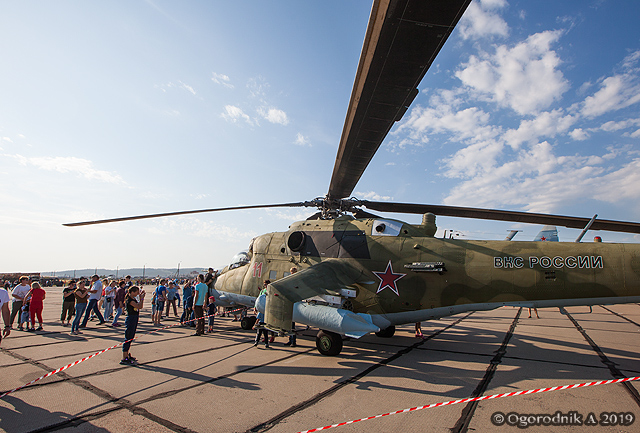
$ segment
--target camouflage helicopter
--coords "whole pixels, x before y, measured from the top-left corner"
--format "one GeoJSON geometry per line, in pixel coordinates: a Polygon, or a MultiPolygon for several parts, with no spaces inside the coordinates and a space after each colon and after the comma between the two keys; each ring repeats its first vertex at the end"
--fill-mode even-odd
{"type": "MultiPolygon", "coordinates": [[[[562,226],[574,228],[640,233],[640,223],[510,211],[422,204],[382,202],[349,198],[361,176],[394,123],[401,119],[418,92],[417,87],[469,4],[471,0],[375,0],[373,5],[327,196],[303,202],[194,210],[66,224],[72,226],[217,211],[279,207],[315,207],[319,211],[306,220],[293,223],[286,232],[264,234],[253,239],[247,251],[237,255],[221,273],[215,284],[217,304],[257,306],[265,312],[266,327],[283,335],[290,334],[292,322],[318,327],[316,346],[322,355],[338,355],[342,349],[343,336],[358,338],[372,332],[381,337],[392,337],[397,325],[429,320],[468,311],[489,310],[503,306],[552,307],[640,302],[640,245],[567,242],[506,241],[471,241],[436,237],[436,215],[562,226]],[[423,214],[422,223],[417,225],[378,216],[368,211],[423,214]],[[258,296],[265,279],[271,280],[265,295],[258,296]],[[290,275],[293,266],[300,271],[290,275]]],[[[245,318],[241,325],[247,330],[253,325],[255,318],[245,318]]]]}

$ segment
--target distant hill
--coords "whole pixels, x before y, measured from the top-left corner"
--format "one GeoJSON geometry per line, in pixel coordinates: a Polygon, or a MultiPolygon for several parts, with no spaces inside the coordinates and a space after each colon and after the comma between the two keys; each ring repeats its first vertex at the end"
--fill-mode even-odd
{"type": "MultiPolygon", "coordinates": [[[[177,268],[132,268],[116,269],[93,268],[87,269],[68,270],[52,272],[41,272],[41,276],[50,276],[76,278],[83,276],[88,277],[96,273],[102,277],[116,277],[123,277],[129,274],[134,278],[145,276],[146,277],[176,277],[177,272],[177,268]]],[[[198,274],[203,272],[207,268],[203,267],[195,268],[182,268],[178,271],[180,276],[186,276],[192,273],[198,274]]]]}

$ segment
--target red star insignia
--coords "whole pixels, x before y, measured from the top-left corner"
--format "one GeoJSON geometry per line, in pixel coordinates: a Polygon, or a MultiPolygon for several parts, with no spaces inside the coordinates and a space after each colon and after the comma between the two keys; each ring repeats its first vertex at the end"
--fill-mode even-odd
{"type": "Polygon", "coordinates": [[[546,237],[542,236],[541,239],[541,241],[546,241],[546,237]]]}
{"type": "Polygon", "coordinates": [[[372,271],[380,280],[380,284],[378,288],[376,294],[388,287],[397,295],[399,296],[398,287],[397,289],[396,281],[404,277],[407,274],[398,273],[394,273],[390,259],[386,269],[384,272],[380,272],[372,271]]]}

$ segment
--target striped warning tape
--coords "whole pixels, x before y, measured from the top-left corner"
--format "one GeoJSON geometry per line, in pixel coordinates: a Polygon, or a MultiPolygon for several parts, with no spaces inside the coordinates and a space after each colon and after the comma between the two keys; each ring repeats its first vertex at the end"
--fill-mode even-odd
{"type": "MultiPolygon", "coordinates": [[[[128,340],[123,341],[112,346],[97,352],[91,355],[73,362],[48,373],[25,384],[1,394],[0,399],[10,394],[33,384],[34,383],[51,376],[90,359],[122,345],[127,342],[130,342],[152,333],[162,331],[175,326],[182,325],[196,320],[198,318],[180,322],[160,328],[152,330],[128,340]]],[[[243,308],[227,312],[232,314],[239,311],[243,310],[243,308]]],[[[203,316],[203,319],[218,315],[218,313],[211,315],[203,316]]]]}
{"type": "Polygon", "coordinates": [[[559,386],[553,387],[518,391],[500,394],[455,400],[405,409],[369,417],[349,421],[313,429],[302,431],[297,433],[309,433],[316,432],[368,420],[375,419],[397,414],[438,407],[463,403],[501,398],[562,390],[601,385],[634,381],[640,380],[640,377],[632,377],[602,381],[582,383],[578,384],[559,386]]]}

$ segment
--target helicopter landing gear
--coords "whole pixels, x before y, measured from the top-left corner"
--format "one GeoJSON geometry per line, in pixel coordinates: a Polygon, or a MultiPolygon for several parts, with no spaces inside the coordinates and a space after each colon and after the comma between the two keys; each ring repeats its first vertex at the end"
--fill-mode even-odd
{"type": "Polygon", "coordinates": [[[343,346],[342,339],[342,335],[330,331],[320,330],[316,337],[316,346],[318,350],[322,355],[329,356],[334,356],[338,355],[341,351],[343,346]]]}
{"type": "Polygon", "coordinates": [[[257,317],[253,316],[247,316],[249,317],[244,317],[241,321],[241,328],[244,330],[251,330],[253,327],[257,319],[257,317]]]}
{"type": "Polygon", "coordinates": [[[395,331],[395,326],[392,325],[375,333],[377,337],[386,338],[390,338],[394,335],[395,331]]]}

